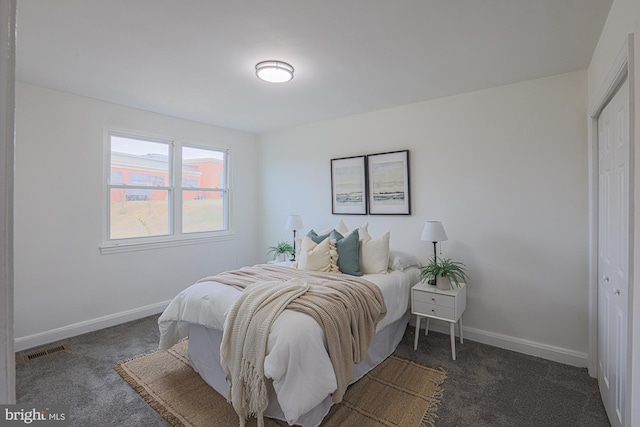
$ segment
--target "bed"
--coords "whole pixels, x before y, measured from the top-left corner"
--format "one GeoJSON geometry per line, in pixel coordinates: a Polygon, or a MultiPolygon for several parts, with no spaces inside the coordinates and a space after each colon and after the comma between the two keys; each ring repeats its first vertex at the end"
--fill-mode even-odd
{"type": "MultiPolygon", "coordinates": [[[[286,308],[274,321],[269,335],[266,356],[264,360],[264,374],[267,379],[269,403],[264,413],[265,416],[285,421],[291,425],[300,425],[304,427],[317,427],[333,405],[332,395],[337,388],[335,371],[327,353],[327,344],[322,329],[312,317],[286,308]]],[[[159,319],[161,336],[160,349],[166,349],[185,337],[189,337],[189,356],[192,366],[208,384],[223,396],[228,396],[228,385],[225,372],[220,363],[220,351],[227,313],[243,292],[234,287],[218,282],[215,276],[200,281],[186,289],[174,298],[159,319]]],[[[399,252],[390,252],[388,258],[389,270],[379,274],[366,274],[361,277],[376,286],[385,301],[386,315],[377,323],[371,343],[362,362],[353,365],[353,376],[351,382],[355,382],[392,353],[402,338],[409,320],[410,288],[419,281],[420,272],[415,257],[399,252]]],[[[280,270],[293,270],[289,267],[269,265],[253,266],[269,270],[271,280],[280,270]]],[[[329,273],[337,280],[348,275],[339,272],[329,273]]],[[[307,274],[297,270],[296,274],[307,274]]]]}

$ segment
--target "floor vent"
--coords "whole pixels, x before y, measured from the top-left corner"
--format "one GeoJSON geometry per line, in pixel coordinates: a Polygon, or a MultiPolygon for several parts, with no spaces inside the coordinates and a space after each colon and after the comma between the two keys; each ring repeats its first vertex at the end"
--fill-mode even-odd
{"type": "Polygon", "coordinates": [[[62,351],[66,350],[68,346],[62,345],[60,346],[59,346],[43,350],[30,354],[24,356],[24,360],[28,361],[45,356],[62,351]]]}

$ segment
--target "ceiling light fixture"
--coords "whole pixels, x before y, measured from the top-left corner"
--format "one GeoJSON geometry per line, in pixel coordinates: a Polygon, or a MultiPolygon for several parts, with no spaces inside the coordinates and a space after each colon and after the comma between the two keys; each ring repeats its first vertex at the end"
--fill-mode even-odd
{"type": "Polygon", "coordinates": [[[289,64],[281,61],[271,60],[259,62],[255,67],[256,71],[256,76],[263,81],[274,83],[282,83],[287,82],[293,79],[294,68],[289,64]]]}

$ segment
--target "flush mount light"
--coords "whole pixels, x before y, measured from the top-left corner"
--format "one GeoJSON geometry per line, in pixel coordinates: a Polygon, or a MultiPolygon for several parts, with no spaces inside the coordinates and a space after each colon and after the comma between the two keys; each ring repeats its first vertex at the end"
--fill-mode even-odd
{"type": "Polygon", "coordinates": [[[294,69],[290,64],[284,62],[272,60],[259,62],[255,67],[256,71],[256,76],[263,81],[274,83],[281,83],[290,81],[293,77],[294,69]]]}

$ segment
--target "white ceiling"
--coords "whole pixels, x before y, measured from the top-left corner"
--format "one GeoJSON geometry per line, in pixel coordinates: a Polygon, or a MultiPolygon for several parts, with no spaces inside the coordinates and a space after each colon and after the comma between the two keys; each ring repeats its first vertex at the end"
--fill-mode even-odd
{"type": "Polygon", "coordinates": [[[587,68],[610,7],[612,0],[107,0],[19,0],[18,9],[17,77],[18,81],[220,126],[258,133],[397,106],[587,68]],[[255,63],[269,59],[285,60],[295,67],[295,78],[286,84],[270,84],[257,80],[254,71],[255,63]]]}

